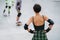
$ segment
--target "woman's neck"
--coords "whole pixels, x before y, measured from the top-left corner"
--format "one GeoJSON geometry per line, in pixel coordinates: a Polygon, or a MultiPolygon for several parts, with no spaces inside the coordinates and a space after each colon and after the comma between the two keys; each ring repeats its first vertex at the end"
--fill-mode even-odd
{"type": "Polygon", "coordinates": [[[41,15],[39,13],[35,13],[35,16],[41,15]]]}

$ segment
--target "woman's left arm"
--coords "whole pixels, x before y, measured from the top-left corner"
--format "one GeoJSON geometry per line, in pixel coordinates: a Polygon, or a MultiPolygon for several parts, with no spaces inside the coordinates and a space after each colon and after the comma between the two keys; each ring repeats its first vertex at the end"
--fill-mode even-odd
{"type": "Polygon", "coordinates": [[[49,23],[49,27],[44,31],[49,32],[51,30],[54,24],[54,21],[45,16],[45,20],[49,23]]]}

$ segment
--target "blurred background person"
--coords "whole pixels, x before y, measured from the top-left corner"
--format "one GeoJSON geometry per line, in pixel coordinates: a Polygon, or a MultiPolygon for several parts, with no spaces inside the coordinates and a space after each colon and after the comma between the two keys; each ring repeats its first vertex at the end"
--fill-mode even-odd
{"type": "Polygon", "coordinates": [[[19,20],[19,19],[21,15],[21,6],[22,0],[16,0],[16,5],[17,15],[16,19],[17,23],[21,23],[19,20]]]}
{"type": "Polygon", "coordinates": [[[3,11],[3,15],[6,16],[7,16],[5,13],[5,12],[8,7],[8,14],[10,17],[10,11],[12,6],[14,6],[14,0],[5,0],[5,5],[6,3],[5,9],[3,11]]]}

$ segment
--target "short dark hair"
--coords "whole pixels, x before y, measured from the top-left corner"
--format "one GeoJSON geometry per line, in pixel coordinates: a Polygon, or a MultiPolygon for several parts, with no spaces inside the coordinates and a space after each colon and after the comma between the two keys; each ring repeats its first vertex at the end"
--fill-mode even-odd
{"type": "Polygon", "coordinates": [[[41,10],[41,6],[39,4],[35,4],[33,7],[33,10],[37,13],[39,13],[41,10]]]}

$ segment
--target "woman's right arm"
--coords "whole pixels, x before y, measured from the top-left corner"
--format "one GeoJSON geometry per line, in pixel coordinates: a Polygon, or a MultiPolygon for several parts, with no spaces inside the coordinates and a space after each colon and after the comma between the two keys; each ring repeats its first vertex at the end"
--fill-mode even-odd
{"type": "Polygon", "coordinates": [[[31,17],[24,26],[24,29],[31,33],[34,33],[34,31],[28,28],[28,27],[32,21],[32,17],[31,17]]]}

